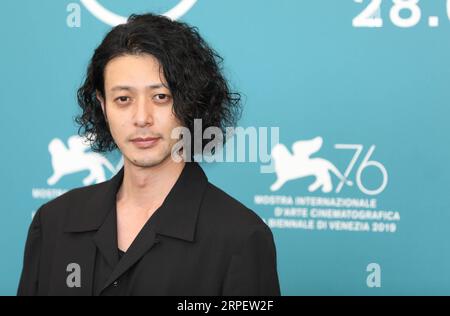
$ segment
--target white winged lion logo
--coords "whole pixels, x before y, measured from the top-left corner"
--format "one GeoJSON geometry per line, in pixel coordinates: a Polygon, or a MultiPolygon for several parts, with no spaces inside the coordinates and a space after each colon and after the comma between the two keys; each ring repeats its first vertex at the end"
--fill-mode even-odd
{"type": "Polygon", "coordinates": [[[68,148],[61,139],[57,138],[52,139],[48,145],[48,149],[51,155],[51,162],[53,170],[53,175],[49,177],[47,181],[48,185],[55,185],[63,176],[82,171],[89,170],[89,175],[83,179],[83,184],[86,185],[102,182],[106,180],[105,173],[103,167],[104,166],[113,173],[117,172],[110,162],[101,154],[93,152],[86,152],[89,147],[79,135],[73,135],[68,140],[68,148]]]}
{"type": "Polygon", "coordinates": [[[331,162],[322,158],[311,158],[310,156],[315,153],[321,148],[323,141],[322,137],[316,137],[310,140],[298,141],[292,145],[292,155],[284,144],[279,144],[275,145],[271,153],[272,158],[277,179],[275,183],[269,188],[273,191],[277,191],[288,181],[309,176],[315,176],[315,182],[310,185],[307,189],[311,192],[315,191],[320,188],[327,193],[332,191],[333,187],[330,172],[334,173],[339,179],[349,185],[353,185],[352,181],[347,180],[331,162]]]}

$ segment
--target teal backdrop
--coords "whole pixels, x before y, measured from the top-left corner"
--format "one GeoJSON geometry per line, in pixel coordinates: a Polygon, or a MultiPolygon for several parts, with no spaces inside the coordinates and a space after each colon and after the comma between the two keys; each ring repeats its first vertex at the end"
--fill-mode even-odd
{"type": "MultiPolygon", "coordinates": [[[[449,120],[450,74],[450,0],[413,1],[325,0],[198,0],[177,18],[198,27],[202,35],[224,58],[224,70],[232,85],[244,95],[244,111],[239,125],[245,128],[278,128],[278,138],[267,146],[276,172],[264,172],[267,161],[201,163],[211,181],[255,211],[272,228],[277,248],[279,278],[283,295],[450,295],[450,196],[449,192],[450,164],[449,120]],[[281,178],[281,186],[271,186],[281,178]],[[344,173],[347,183],[338,175],[344,173]]],[[[93,51],[112,26],[88,9],[89,1],[67,0],[1,0],[0,36],[1,40],[0,114],[3,145],[0,159],[2,203],[0,207],[0,295],[15,295],[22,265],[25,237],[33,215],[39,206],[68,190],[85,185],[90,172],[87,167],[49,181],[54,172],[49,144],[55,141],[70,153],[71,139],[76,141],[77,127],[72,118],[79,113],[75,96],[93,51]]],[[[180,0],[98,0],[95,4],[124,17],[132,13],[153,12],[163,14],[179,4],[180,0]]],[[[95,183],[109,179],[120,164],[120,152],[105,155],[113,168],[103,166],[104,176],[96,176],[95,183]]],[[[86,151],[86,161],[92,158],[86,151]]]]}

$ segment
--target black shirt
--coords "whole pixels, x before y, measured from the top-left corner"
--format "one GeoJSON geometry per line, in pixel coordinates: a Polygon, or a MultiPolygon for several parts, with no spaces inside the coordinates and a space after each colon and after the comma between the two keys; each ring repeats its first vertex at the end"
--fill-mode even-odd
{"type": "Polygon", "coordinates": [[[161,206],[154,212],[125,253],[120,257],[117,242],[116,195],[123,179],[123,168],[111,179],[102,183],[72,190],[41,206],[35,216],[29,230],[25,248],[24,263],[18,290],[18,295],[280,295],[277,271],[275,245],[271,231],[258,215],[210,183],[199,165],[193,162],[186,164],[180,176],[161,206]]]}

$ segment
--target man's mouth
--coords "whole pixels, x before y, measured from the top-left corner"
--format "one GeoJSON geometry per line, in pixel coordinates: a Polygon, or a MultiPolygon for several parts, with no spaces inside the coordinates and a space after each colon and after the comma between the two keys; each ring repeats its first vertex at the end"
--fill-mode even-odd
{"type": "Polygon", "coordinates": [[[152,147],[157,143],[160,138],[161,137],[138,137],[136,138],[131,139],[131,140],[132,143],[139,148],[143,148],[143,149],[152,147]]]}

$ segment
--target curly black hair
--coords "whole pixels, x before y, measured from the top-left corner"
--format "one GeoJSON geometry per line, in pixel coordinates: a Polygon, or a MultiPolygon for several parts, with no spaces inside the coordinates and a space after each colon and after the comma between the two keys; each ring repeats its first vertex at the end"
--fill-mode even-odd
{"type": "MultiPolygon", "coordinates": [[[[94,152],[108,152],[117,148],[102,111],[100,103],[96,97],[96,90],[100,92],[101,96],[105,98],[104,83],[104,71],[107,64],[113,58],[129,54],[133,55],[150,54],[158,60],[161,66],[174,100],[173,107],[174,114],[191,133],[191,144],[194,144],[194,119],[202,119],[202,132],[209,127],[218,127],[225,133],[226,127],[234,127],[241,114],[241,95],[236,92],[232,92],[226,79],[223,74],[223,58],[214,50],[210,47],[200,35],[197,28],[182,22],[170,20],[166,17],[149,13],[141,15],[134,14],[129,17],[127,23],[116,26],[107,34],[100,45],[96,49],[88,66],[86,77],[77,94],[78,103],[83,113],[75,117],[75,122],[80,125],[77,133],[88,140],[94,152]]],[[[208,141],[203,140],[202,150],[208,141]]],[[[191,152],[191,156],[199,153],[191,152]]]]}

